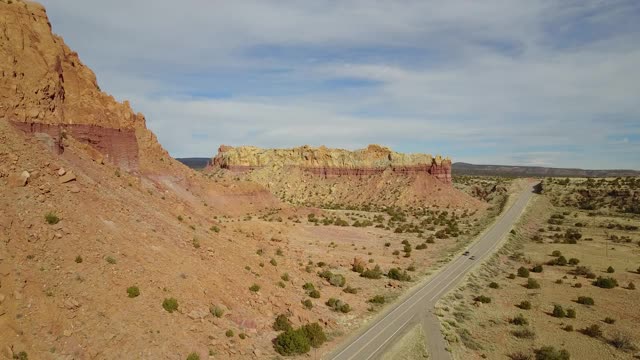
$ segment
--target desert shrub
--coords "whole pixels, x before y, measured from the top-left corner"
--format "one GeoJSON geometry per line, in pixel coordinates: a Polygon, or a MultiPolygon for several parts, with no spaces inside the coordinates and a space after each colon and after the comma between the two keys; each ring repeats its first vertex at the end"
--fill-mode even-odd
{"type": "Polygon", "coordinates": [[[357,288],[354,288],[350,286],[348,286],[343,289],[343,292],[353,294],[357,294],[358,290],[357,288]]]}
{"type": "Polygon", "coordinates": [[[413,265],[411,265],[407,267],[407,271],[409,271],[414,272],[416,269],[415,265],[411,264],[413,265]]]}
{"type": "Polygon", "coordinates": [[[534,278],[529,278],[526,285],[526,288],[531,289],[539,289],[540,287],[540,285],[537,280],[533,279],[534,278]]]}
{"type": "Polygon", "coordinates": [[[608,340],[609,343],[616,348],[622,350],[634,350],[636,349],[632,342],[632,340],[630,336],[626,334],[619,332],[617,332],[613,334],[612,338],[608,340]]]}
{"type": "Polygon", "coordinates": [[[355,262],[352,266],[352,271],[359,273],[362,273],[365,269],[364,265],[360,262],[355,262]]]}
{"type": "Polygon", "coordinates": [[[233,337],[234,335],[234,331],[230,329],[226,331],[225,334],[226,337],[233,337]]]}
{"type": "Polygon", "coordinates": [[[531,303],[529,301],[525,300],[524,300],[518,305],[517,306],[521,309],[527,310],[531,309],[531,303]]]}
{"type": "Polygon", "coordinates": [[[306,283],[302,286],[303,289],[307,291],[314,290],[315,288],[313,284],[313,283],[308,282],[306,283]]]}
{"type": "Polygon", "coordinates": [[[219,227],[214,225],[214,226],[211,227],[210,230],[216,233],[219,233],[220,232],[220,228],[219,227]]]}
{"type": "Polygon", "coordinates": [[[551,346],[546,346],[539,349],[535,350],[535,360],[570,360],[570,355],[568,351],[563,349],[562,350],[558,350],[551,346]]]}
{"type": "Polygon", "coordinates": [[[566,310],[566,317],[569,318],[576,318],[576,311],[577,310],[570,308],[566,310]]]}
{"type": "Polygon", "coordinates": [[[522,315],[524,314],[519,314],[513,318],[509,320],[510,323],[516,325],[528,325],[528,320],[522,315]]]}
{"type": "Polygon", "coordinates": [[[277,261],[273,258],[271,258],[270,263],[272,266],[277,266],[277,261]]]}
{"type": "Polygon", "coordinates": [[[532,330],[528,328],[520,328],[522,329],[517,329],[513,331],[512,332],[513,335],[518,338],[525,339],[531,339],[535,338],[535,332],[532,330]]]}
{"type": "Polygon", "coordinates": [[[574,265],[574,266],[578,264],[579,264],[580,260],[576,258],[570,258],[568,261],[568,262],[570,265],[574,265]]]}
{"type": "Polygon", "coordinates": [[[320,296],[321,296],[319,291],[315,289],[314,289],[310,291],[309,291],[308,295],[312,298],[320,298],[320,296]]]}
{"type": "Polygon", "coordinates": [[[562,329],[565,331],[570,332],[574,331],[574,329],[572,325],[567,325],[562,329]]]}
{"type": "Polygon", "coordinates": [[[573,286],[576,288],[581,288],[582,286],[582,284],[581,283],[577,283],[573,286]]]}
{"type": "Polygon", "coordinates": [[[303,306],[307,309],[311,309],[313,308],[313,304],[311,300],[310,299],[306,299],[302,301],[303,306]]]}
{"type": "Polygon", "coordinates": [[[483,295],[479,295],[474,298],[474,301],[482,303],[489,303],[491,302],[491,298],[483,295]]]}
{"type": "Polygon", "coordinates": [[[610,324],[614,324],[616,320],[610,317],[606,317],[604,320],[605,323],[610,324]]]}
{"type": "Polygon", "coordinates": [[[543,269],[542,265],[539,264],[535,266],[529,271],[536,273],[540,273],[544,270],[543,269]]]}
{"type": "Polygon", "coordinates": [[[257,292],[259,291],[261,287],[257,284],[253,284],[253,285],[249,287],[249,290],[252,292],[257,292]]]}
{"type": "Polygon", "coordinates": [[[315,348],[320,347],[323,343],[327,341],[327,338],[322,327],[316,322],[308,324],[301,327],[301,329],[305,336],[308,340],[310,345],[315,348]]]}
{"type": "Polygon", "coordinates": [[[382,295],[375,295],[375,296],[369,299],[368,302],[376,304],[384,304],[386,300],[384,296],[382,295]]]}
{"type": "Polygon", "coordinates": [[[75,258],[75,262],[77,263],[81,263],[83,262],[83,258],[79,255],[75,258]]]}
{"type": "Polygon", "coordinates": [[[558,279],[554,282],[557,284],[562,284],[563,282],[563,280],[562,279],[558,279]]]}
{"type": "Polygon", "coordinates": [[[392,255],[399,255],[400,253],[400,251],[398,250],[394,250],[392,253],[392,255]]]}
{"type": "Polygon", "coordinates": [[[564,318],[566,315],[566,313],[562,306],[558,305],[554,305],[554,308],[552,312],[552,316],[555,317],[560,318],[564,318]]]}
{"type": "Polygon", "coordinates": [[[631,290],[635,290],[635,284],[633,282],[629,282],[628,287],[627,285],[627,289],[631,290]]]}
{"type": "Polygon", "coordinates": [[[223,316],[224,314],[224,309],[216,305],[217,306],[211,306],[210,309],[210,313],[217,318],[219,318],[223,316]]]}
{"type": "Polygon", "coordinates": [[[138,287],[136,286],[132,286],[128,288],[127,289],[128,297],[133,298],[134,298],[140,295],[140,291],[138,287]]]}
{"type": "Polygon", "coordinates": [[[419,250],[427,249],[427,244],[425,243],[421,243],[416,246],[416,249],[419,250]]]}
{"type": "Polygon", "coordinates": [[[201,245],[198,239],[194,237],[192,241],[192,244],[195,249],[199,249],[201,246],[201,245]]]}
{"type": "Polygon", "coordinates": [[[552,256],[557,257],[561,256],[562,255],[560,251],[559,250],[555,250],[552,252],[552,256]]]}
{"type": "Polygon", "coordinates": [[[607,269],[607,273],[614,273],[615,271],[615,269],[611,266],[610,265],[607,269]]]}
{"type": "Polygon", "coordinates": [[[55,213],[51,212],[50,212],[45,215],[45,219],[46,223],[50,225],[54,225],[58,223],[60,220],[60,219],[55,213]]]}
{"type": "Polygon", "coordinates": [[[521,266],[517,271],[517,273],[519,277],[528,278],[529,276],[529,270],[526,268],[521,266]]]}
{"type": "Polygon", "coordinates": [[[244,333],[241,333],[237,336],[241,339],[243,340],[248,336],[244,333]]]}
{"type": "Polygon", "coordinates": [[[491,282],[489,285],[490,288],[494,289],[498,289],[500,287],[498,283],[494,282],[491,282]]]}
{"type": "Polygon", "coordinates": [[[361,274],[362,277],[370,279],[379,279],[381,278],[383,274],[381,269],[379,265],[377,265],[372,269],[368,269],[364,270],[361,274]]]}
{"type": "Polygon", "coordinates": [[[515,279],[516,277],[516,275],[512,273],[508,275],[508,279],[515,279]]]}
{"type": "Polygon", "coordinates": [[[162,304],[162,306],[167,312],[172,313],[173,313],[173,311],[177,310],[179,305],[177,299],[173,298],[165,298],[162,304]]]}
{"type": "Polygon", "coordinates": [[[330,307],[331,309],[335,311],[339,311],[344,313],[348,313],[351,309],[349,304],[344,302],[341,300],[335,298],[331,298],[327,300],[326,305],[330,307]]]}
{"type": "MultiPolygon", "coordinates": [[[[13,359],[22,360],[28,360],[28,355],[25,351],[21,351],[13,355],[13,359]]],[[[8,3],[11,4],[11,2],[8,3]]]]}
{"type": "Polygon", "coordinates": [[[511,360],[531,360],[532,358],[533,357],[529,354],[522,352],[516,352],[508,355],[508,358],[511,360]]]}
{"type": "Polygon", "coordinates": [[[388,271],[387,276],[391,279],[392,279],[400,281],[411,281],[411,276],[405,271],[400,270],[402,269],[396,268],[392,268],[388,271]]]}
{"type": "Polygon", "coordinates": [[[594,298],[583,296],[579,296],[577,300],[578,303],[585,305],[594,305],[595,303],[593,299],[594,298]]]}
{"type": "Polygon", "coordinates": [[[283,314],[279,314],[276,318],[272,327],[276,331],[287,331],[292,329],[291,323],[287,316],[283,314]]]}
{"type": "Polygon", "coordinates": [[[593,285],[597,286],[597,287],[609,289],[614,288],[618,286],[618,283],[616,279],[609,277],[605,278],[601,277],[598,277],[593,283],[593,285]]]}
{"type": "Polygon", "coordinates": [[[108,256],[104,259],[108,262],[107,263],[114,265],[112,264],[116,264],[116,259],[111,256],[108,256]]]}
{"type": "Polygon", "coordinates": [[[200,358],[199,354],[198,354],[194,352],[193,352],[188,355],[187,360],[200,360],[200,358]]]}
{"type": "Polygon", "coordinates": [[[288,273],[285,273],[281,275],[281,279],[284,281],[289,281],[290,279],[290,277],[288,273]]]}
{"type": "Polygon", "coordinates": [[[329,283],[333,286],[339,287],[343,287],[344,286],[346,282],[346,278],[343,275],[339,274],[333,274],[328,280],[329,283]]]}
{"type": "Polygon", "coordinates": [[[602,330],[601,330],[599,325],[595,324],[593,324],[581,330],[582,333],[588,336],[593,337],[598,337],[602,336],[602,330]]]}

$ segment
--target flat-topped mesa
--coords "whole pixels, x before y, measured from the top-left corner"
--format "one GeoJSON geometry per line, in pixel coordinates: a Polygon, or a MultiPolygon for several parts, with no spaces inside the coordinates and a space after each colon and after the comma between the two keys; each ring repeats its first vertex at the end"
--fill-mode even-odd
{"type": "Polygon", "coordinates": [[[0,119],[5,119],[23,131],[30,133],[45,133],[52,137],[60,153],[63,149],[62,140],[65,135],[70,135],[80,141],[93,147],[104,155],[104,159],[125,169],[134,171],[168,155],[159,145],[155,137],[146,127],[144,115],[133,112],[128,102],[119,103],[111,96],[100,90],[94,73],[80,61],[78,54],[70,49],[59,36],[53,34],[44,7],[34,2],[16,0],[12,1],[0,1],[0,86],[0,119]]]}
{"type": "Polygon", "coordinates": [[[299,168],[314,174],[327,177],[332,176],[351,175],[358,176],[376,174],[386,171],[401,173],[428,173],[446,183],[451,183],[451,160],[438,155],[434,157],[429,154],[409,154],[397,153],[386,147],[378,145],[370,145],[366,148],[353,151],[341,149],[330,149],[324,146],[314,148],[307,145],[289,149],[263,149],[251,146],[232,147],[223,145],[219,149],[217,154],[211,161],[210,166],[223,168],[236,172],[242,172],[269,167],[279,167],[283,168],[292,167],[299,168]]]}

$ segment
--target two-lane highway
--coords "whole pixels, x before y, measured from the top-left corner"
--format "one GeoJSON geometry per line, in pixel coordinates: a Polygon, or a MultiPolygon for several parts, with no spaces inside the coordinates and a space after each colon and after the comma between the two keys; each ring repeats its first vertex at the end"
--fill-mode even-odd
{"type": "Polygon", "coordinates": [[[431,313],[437,301],[445,294],[459,283],[472,267],[489,256],[498,246],[501,240],[510,230],[522,213],[530,199],[534,195],[532,187],[520,192],[514,204],[500,216],[491,227],[467,248],[469,256],[460,256],[446,265],[435,275],[403,300],[389,308],[384,314],[360,330],[358,334],[350,338],[327,357],[336,360],[362,360],[375,359],[381,356],[386,348],[400,337],[404,331],[421,322],[426,323],[427,337],[427,344],[431,359],[449,359],[450,355],[445,348],[437,318],[431,313]]]}

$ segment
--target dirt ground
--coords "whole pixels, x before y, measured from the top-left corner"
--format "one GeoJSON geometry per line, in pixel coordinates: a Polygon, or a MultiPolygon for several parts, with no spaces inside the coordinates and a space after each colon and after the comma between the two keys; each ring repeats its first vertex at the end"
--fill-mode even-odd
{"type": "MultiPolygon", "coordinates": [[[[575,204],[575,193],[583,191],[584,179],[574,179],[567,185],[560,186],[552,180],[545,181],[545,193],[535,198],[503,248],[486,264],[470,275],[465,284],[450,294],[438,304],[438,313],[442,320],[442,327],[455,359],[505,359],[519,355],[532,358],[536,349],[547,346],[568,350],[572,359],[631,359],[640,356],[638,350],[640,314],[637,309],[640,304],[639,295],[629,284],[640,284],[640,230],[640,219],[636,214],[619,210],[631,208],[618,200],[609,198],[612,190],[605,190],[595,197],[593,189],[588,200],[601,204],[597,210],[582,209],[575,204]],[[577,266],[586,266],[597,277],[613,277],[620,285],[611,289],[598,287],[592,284],[595,280],[576,273],[577,266]],[[530,289],[526,287],[528,279],[516,275],[520,266],[531,270],[537,265],[542,265],[542,272],[530,271],[529,276],[540,284],[540,288],[530,289]],[[564,310],[573,309],[576,313],[575,318],[553,316],[554,305],[561,305],[564,310]],[[579,259],[578,265],[547,265],[559,257],[557,251],[566,259],[579,259]],[[598,325],[603,334],[593,337],[586,335],[582,330],[593,325],[598,325]],[[595,305],[584,305],[577,302],[580,296],[593,298],[595,305]],[[521,313],[528,325],[514,325],[512,320],[521,313]],[[575,231],[582,236],[574,244],[567,240],[575,231]],[[473,299],[481,295],[491,298],[491,303],[482,303],[473,299]],[[522,309],[517,306],[523,301],[530,301],[531,309],[522,309]],[[490,287],[493,281],[498,288],[490,287]]],[[[589,207],[579,198],[582,207],[589,207]]],[[[625,186],[610,184],[624,190],[625,186]]]]}

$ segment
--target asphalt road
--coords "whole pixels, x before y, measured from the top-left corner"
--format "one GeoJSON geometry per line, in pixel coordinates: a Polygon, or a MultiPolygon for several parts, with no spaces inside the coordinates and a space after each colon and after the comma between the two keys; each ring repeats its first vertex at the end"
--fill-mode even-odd
{"type": "Polygon", "coordinates": [[[498,246],[501,240],[510,230],[522,213],[528,202],[533,195],[533,188],[529,188],[520,193],[513,205],[500,216],[490,228],[486,231],[467,248],[469,256],[460,255],[446,265],[435,275],[402,300],[388,308],[386,312],[358,331],[358,333],[348,339],[326,358],[337,360],[360,360],[377,359],[396,341],[408,330],[417,324],[421,324],[424,328],[431,360],[451,359],[450,353],[445,350],[445,342],[440,331],[440,325],[437,318],[433,313],[434,306],[439,299],[450,290],[457,286],[467,273],[476,265],[487,258],[498,246]],[[475,260],[470,260],[471,256],[475,256],[475,260]]]}

